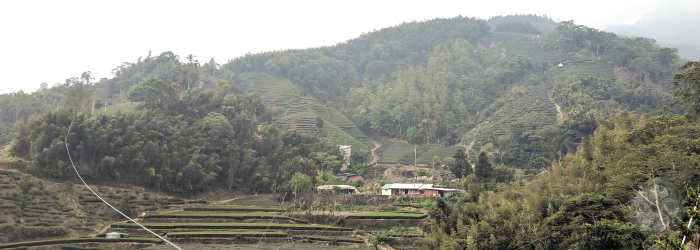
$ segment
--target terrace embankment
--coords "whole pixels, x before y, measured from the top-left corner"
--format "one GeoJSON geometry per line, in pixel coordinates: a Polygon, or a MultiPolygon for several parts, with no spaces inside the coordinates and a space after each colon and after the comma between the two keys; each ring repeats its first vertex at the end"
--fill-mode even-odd
{"type": "Polygon", "coordinates": [[[413,227],[420,226],[422,220],[410,219],[347,219],[342,226],[354,228],[360,230],[374,230],[385,229],[387,230],[393,227],[413,227]]]}
{"type": "Polygon", "coordinates": [[[62,244],[49,245],[35,246],[27,247],[27,250],[48,250],[63,249],[66,245],[76,246],[84,248],[89,248],[112,249],[123,249],[127,250],[148,248],[157,244],[147,243],[130,243],[126,242],[118,243],[92,243],[84,243],[62,244]]]}

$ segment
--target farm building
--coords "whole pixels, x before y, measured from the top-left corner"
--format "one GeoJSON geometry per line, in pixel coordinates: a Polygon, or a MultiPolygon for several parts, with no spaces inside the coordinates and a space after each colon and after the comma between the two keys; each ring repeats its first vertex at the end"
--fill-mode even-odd
{"type": "Polygon", "coordinates": [[[106,238],[128,238],[129,235],[127,234],[115,232],[110,232],[105,235],[106,238]]]}
{"type": "Polygon", "coordinates": [[[428,196],[446,197],[450,197],[458,193],[459,191],[458,189],[438,188],[430,188],[425,190],[425,195],[428,196]]]}
{"type": "Polygon", "coordinates": [[[363,178],[362,177],[362,176],[354,174],[340,174],[339,176],[342,180],[347,181],[356,181],[363,178]]]}
{"type": "Polygon", "coordinates": [[[341,195],[342,194],[353,194],[358,193],[357,189],[355,187],[348,185],[322,185],[324,186],[319,186],[318,185],[317,190],[319,194],[324,193],[332,193],[336,190],[340,190],[341,195]]]}
{"type": "Polygon", "coordinates": [[[382,195],[389,195],[405,197],[422,197],[429,196],[446,197],[450,197],[454,195],[460,191],[457,189],[453,189],[441,188],[433,187],[433,184],[413,183],[411,184],[396,183],[392,184],[387,184],[382,187],[381,190],[382,195]]]}

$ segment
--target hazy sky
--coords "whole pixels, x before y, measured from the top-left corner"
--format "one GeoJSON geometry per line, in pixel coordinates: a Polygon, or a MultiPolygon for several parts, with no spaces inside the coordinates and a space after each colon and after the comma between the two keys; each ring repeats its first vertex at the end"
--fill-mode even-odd
{"type": "MultiPolygon", "coordinates": [[[[222,63],[246,53],[295,48],[304,48],[331,45],[356,37],[365,32],[399,24],[404,21],[420,20],[461,15],[486,19],[491,16],[513,14],[545,14],[556,20],[575,20],[577,24],[603,29],[607,24],[632,24],[661,3],[661,0],[592,0],[580,2],[546,0],[538,1],[475,1],[471,0],[451,1],[348,1],[338,5],[332,1],[107,1],[64,1],[0,1],[0,55],[5,56],[0,63],[0,74],[4,80],[0,84],[0,94],[19,91],[34,92],[43,81],[50,85],[61,82],[70,77],[79,77],[82,72],[90,70],[95,78],[112,77],[109,72],[123,62],[133,62],[140,56],[146,56],[150,49],[155,56],[164,51],[172,51],[183,59],[189,54],[194,54],[202,63],[214,57],[217,62],[222,63]]],[[[698,6],[698,0],[672,0],[698,6]]]]}

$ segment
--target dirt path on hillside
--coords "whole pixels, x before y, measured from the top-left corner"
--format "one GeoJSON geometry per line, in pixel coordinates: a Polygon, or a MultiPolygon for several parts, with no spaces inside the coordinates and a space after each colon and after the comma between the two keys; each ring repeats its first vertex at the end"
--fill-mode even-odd
{"type": "Polygon", "coordinates": [[[372,142],[375,146],[376,147],[371,150],[371,153],[373,157],[373,161],[368,164],[373,165],[375,165],[379,159],[378,154],[377,156],[375,152],[380,146],[381,148],[381,143],[378,142],[374,140],[371,140],[372,142]]]}
{"type": "Polygon", "coordinates": [[[551,91],[550,91],[546,94],[548,94],[548,98],[550,99],[555,106],[557,112],[557,116],[556,118],[558,123],[562,123],[564,120],[564,115],[562,111],[561,112],[561,107],[555,102],[554,101],[551,97],[551,91]]]}
{"type": "Polygon", "coordinates": [[[468,153],[471,149],[474,143],[474,141],[473,141],[468,145],[466,145],[462,143],[456,145],[464,147],[465,148],[465,152],[468,153]]]}
{"type": "Polygon", "coordinates": [[[230,199],[218,201],[213,202],[213,203],[218,204],[228,203],[229,202],[240,198],[247,197],[245,196],[242,196],[238,197],[230,199]]]}

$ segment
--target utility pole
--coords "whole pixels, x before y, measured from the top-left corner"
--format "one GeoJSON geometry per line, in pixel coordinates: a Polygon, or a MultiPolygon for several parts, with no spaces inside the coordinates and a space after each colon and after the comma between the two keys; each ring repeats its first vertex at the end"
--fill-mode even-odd
{"type": "Polygon", "coordinates": [[[418,168],[417,167],[416,163],[417,161],[417,144],[415,144],[414,147],[414,169],[418,168]]]}
{"type": "Polygon", "coordinates": [[[108,104],[109,103],[105,102],[105,108],[104,112],[106,112],[108,104]]]}

